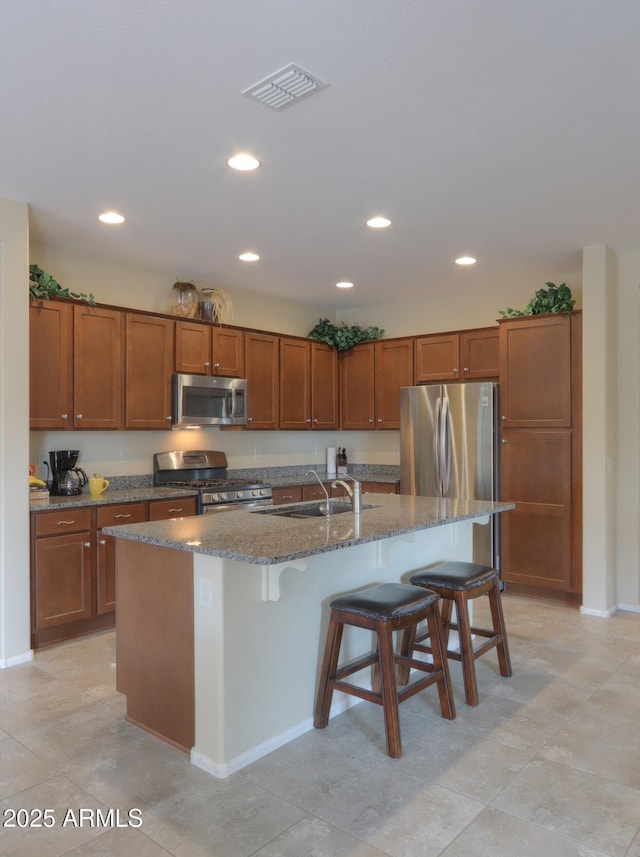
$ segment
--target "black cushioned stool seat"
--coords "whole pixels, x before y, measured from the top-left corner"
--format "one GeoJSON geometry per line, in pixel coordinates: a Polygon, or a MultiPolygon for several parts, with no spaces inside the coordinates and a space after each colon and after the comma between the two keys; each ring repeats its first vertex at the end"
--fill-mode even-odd
{"type": "Polygon", "coordinates": [[[448,719],[455,719],[455,709],[442,630],[437,594],[406,584],[387,583],[346,595],[332,601],[330,619],[314,717],[314,727],[323,728],[328,725],[333,689],[359,697],[382,706],[384,711],[387,754],[396,759],[402,755],[398,710],[399,703],[432,684],[437,683],[442,716],[448,719]],[[422,620],[427,622],[427,631],[423,638],[430,636],[433,664],[394,653],[393,631],[415,628],[422,620]],[[344,625],[349,625],[371,630],[377,635],[377,647],[375,651],[339,667],[338,662],[344,625]],[[344,678],[370,666],[375,666],[371,690],[345,682],[344,678]],[[411,668],[427,673],[398,691],[395,670],[396,664],[402,665],[407,674],[411,668]]]}
{"type": "MultiPolygon", "coordinates": [[[[446,562],[411,575],[410,583],[437,593],[443,600],[441,619],[444,631],[445,646],[449,658],[462,662],[466,704],[474,706],[479,702],[475,667],[475,660],[493,647],[497,649],[500,672],[501,676],[512,676],[512,670],[499,586],[499,572],[492,567],[468,562],[446,562]],[[489,598],[493,628],[489,630],[470,626],[468,602],[486,594],[489,598]],[[450,629],[458,631],[460,646],[460,652],[447,649],[450,629]],[[473,649],[472,634],[488,639],[477,648],[473,649]],[[451,623],[452,610],[454,603],[456,607],[457,623],[451,623]]],[[[409,657],[413,650],[430,651],[432,647],[420,645],[427,635],[423,633],[412,636],[409,632],[403,641],[402,654],[409,657]]]]}

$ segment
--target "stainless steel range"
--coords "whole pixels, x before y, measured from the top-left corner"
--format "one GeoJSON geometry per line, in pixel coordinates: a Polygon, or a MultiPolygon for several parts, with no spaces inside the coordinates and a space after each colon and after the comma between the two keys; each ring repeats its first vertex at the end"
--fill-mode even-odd
{"type": "Polygon", "coordinates": [[[224,452],[209,450],[164,452],[154,454],[153,482],[155,486],[178,487],[198,489],[197,506],[198,514],[205,514],[233,509],[262,507],[272,505],[272,490],[270,485],[262,482],[237,479],[227,477],[227,459],[224,452]]]}

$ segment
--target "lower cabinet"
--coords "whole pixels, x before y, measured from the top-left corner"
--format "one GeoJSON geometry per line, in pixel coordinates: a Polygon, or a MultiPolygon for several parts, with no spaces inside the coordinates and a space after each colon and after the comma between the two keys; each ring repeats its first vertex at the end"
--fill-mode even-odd
{"type": "MultiPolygon", "coordinates": [[[[299,486],[282,486],[272,489],[274,505],[324,499],[326,495],[318,483],[299,486]]],[[[361,489],[363,493],[398,493],[398,483],[361,481],[361,489]]],[[[346,496],[346,492],[343,486],[331,487],[331,480],[323,483],[331,497],[339,497],[346,496]]]]}
{"type": "Polygon", "coordinates": [[[102,533],[102,527],[124,523],[135,523],[196,514],[196,497],[180,499],[73,508],[31,512],[31,646],[37,648],[66,639],[113,627],[115,623],[115,539],[102,533]]]}

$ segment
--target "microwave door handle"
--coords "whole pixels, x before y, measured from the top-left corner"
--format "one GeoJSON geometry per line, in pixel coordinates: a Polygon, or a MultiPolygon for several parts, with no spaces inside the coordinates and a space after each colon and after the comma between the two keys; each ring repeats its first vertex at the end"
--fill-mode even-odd
{"type": "Polygon", "coordinates": [[[231,411],[229,415],[230,419],[231,418],[235,417],[236,411],[236,391],[234,386],[231,391],[231,411]]]}

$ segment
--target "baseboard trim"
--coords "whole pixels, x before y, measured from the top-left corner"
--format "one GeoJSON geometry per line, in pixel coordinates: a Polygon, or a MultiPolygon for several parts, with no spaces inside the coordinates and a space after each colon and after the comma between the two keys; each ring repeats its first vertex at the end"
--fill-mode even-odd
{"type": "Polygon", "coordinates": [[[617,608],[622,611],[640,613],[640,605],[636,604],[635,605],[631,604],[627,604],[619,603],[617,608]]]}
{"type": "Polygon", "coordinates": [[[583,615],[592,616],[602,618],[609,618],[619,609],[621,609],[620,605],[615,605],[605,610],[597,610],[580,606],[580,613],[583,615]]]}
{"type": "Polygon", "coordinates": [[[8,658],[0,658],[0,669],[4,669],[26,663],[32,661],[34,657],[34,651],[31,649],[26,652],[19,655],[8,658]]]}

